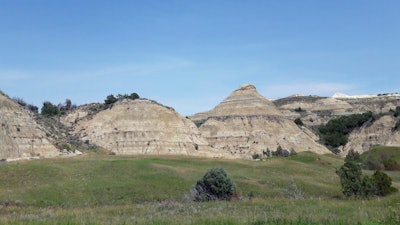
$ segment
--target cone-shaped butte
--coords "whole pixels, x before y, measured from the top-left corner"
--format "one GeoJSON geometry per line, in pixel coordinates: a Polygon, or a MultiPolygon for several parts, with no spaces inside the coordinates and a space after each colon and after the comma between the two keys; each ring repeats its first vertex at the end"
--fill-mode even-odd
{"type": "Polygon", "coordinates": [[[242,86],[233,92],[223,101],[212,110],[207,112],[197,114],[191,117],[199,127],[202,136],[206,138],[209,144],[220,151],[229,153],[237,157],[248,158],[255,153],[262,153],[262,151],[268,149],[274,152],[280,146],[288,151],[293,150],[297,152],[306,151],[311,151],[321,154],[331,152],[323,146],[319,144],[309,135],[300,128],[292,121],[282,116],[281,113],[273,103],[258,93],[255,87],[251,84],[247,84],[242,86]]]}
{"type": "Polygon", "coordinates": [[[212,110],[211,115],[214,116],[228,116],[237,115],[235,116],[244,115],[281,115],[281,112],[276,108],[274,104],[258,93],[255,86],[250,84],[245,84],[233,92],[223,101],[212,110]]]}

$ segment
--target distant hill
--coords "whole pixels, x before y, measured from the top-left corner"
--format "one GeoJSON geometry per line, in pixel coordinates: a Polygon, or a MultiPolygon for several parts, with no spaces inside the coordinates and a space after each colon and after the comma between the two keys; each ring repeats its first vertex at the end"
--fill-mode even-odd
{"type": "Polygon", "coordinates": [[[187,118],[183,117],[172,108],[148,99],[137,99],[117,98],[110,104],[93,103],[72,108],[59,115],[49,118],[33,113],[15,102],[4,94],[0,95],[1,128],[0,137],[0,158],[9,159],[40,157],[55,157],[61,155],[72,155],[76,152],[85,151],[102,151],[114,154],[167,154],[230,158],[250,158],[255,154],[262,154],[266,149],[274,151],[280,147],[285,150],[298,152],[311,151],[320,154],[331,153],[328,149],[321,144],[318,129],[329,121],[344,116],[372,111],[376,119],[353,130],[348,136],[348,143],[337,148],[343,157],[349,150],[364,152],[377,145],[400,146],[400,117],[394,111],[400,104],[400,94],[389,94],[354,96],[340,94],[330,97],[296,95],[271,101],[258,93],[254,85],[246,84],[233,91],[226,99],[209,111],[198,113],[187,118]]]}

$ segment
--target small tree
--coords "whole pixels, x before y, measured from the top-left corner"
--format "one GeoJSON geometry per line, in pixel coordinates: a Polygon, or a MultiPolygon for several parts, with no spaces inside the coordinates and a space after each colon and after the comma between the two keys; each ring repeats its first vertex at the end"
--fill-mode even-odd
{"type": "Polygon", "coordinates": [[[112,95],[108,95],[104,101],[104,103],[107,107],[108,106],[118,101],[118,100],[115,96],[111,94],[112,95]]]}
{"type": "Polygon", "coordinates": [[[336,172],[340,178],[342,187],[342,191],[345,196],[349,197],[353,196],[357,198],[360,197],[365,197],[367,198],[373,195],[384,196],[397,191],[397,189],[391,186],[392,179],[388,175],[378,169],[371,178],[368,176],[362,176],[361,163],[357,162],[358,159],[360,162],[359,156],[356,152],[351,151],[346,155],[345,164],[339,168],[336,172]]]}
{"type": "Polygon", "coordinates": [[[129,97],[129,99],[136,100],[134,99],[138,99],[141,97],[136,93],[131,93],[129,97]]]}
{"type": "Polygon", "coordinates": [[[192,192],[193,200],[201,202],[207,201],[220,200],[230,200],[231,196],[236,192],[236,186],[232,180],[228,177],[226,172],[221,168],[212,168],[206,172],[203,178],[197,181],[196,185],[192,188],[192,192]]]}
{"type": "Polygon", "coordinates": [[[345,162],[353,161],[358,163],[362,163],[362,158],[361,160],[360,154],[352,149],[348,152],[348,153],[345,158],[345,162]]]}
{"type": "Polygon", "coordinates": [[[348,161],[336,171],[336,173],[340,178],[342,189],[343,194],[348,197],[354,196],[357,197],[361,195],[362,189],[362,173],[360,165],[353,161],[348,161]]]}
{"type": "Polygon", "coordinates": [[[60,112],[57,106],[48,101],[45,101],[43,104],[41,111],[41,115],[48,117],[55,116],[53,115],[58,115],[60,112]]]}
{"type": "Polygon", "coordinates": [[[361,187],[361,196],[367,198],[371,197],[372,196],[376,193],[376,189],[374,181],[369,176],[365,176],[362,178],[361,187]]]}
{"type": "Polygon", "coordinates": [[[373,174],[372,179],[373,180],[375,187],[375,194],[379,196],[385,196],[389,194],[397,191],[397,189],[391,186],[392,184],[392,179],[385,173],[379,170],[378,170],[373,174]]]}
{"type": "Polygon", "coordinates": [[[34,105],[30,104],[28,104],[27,107],[27,109],[35,113],[38,113],[38,107],[34,105]]]}

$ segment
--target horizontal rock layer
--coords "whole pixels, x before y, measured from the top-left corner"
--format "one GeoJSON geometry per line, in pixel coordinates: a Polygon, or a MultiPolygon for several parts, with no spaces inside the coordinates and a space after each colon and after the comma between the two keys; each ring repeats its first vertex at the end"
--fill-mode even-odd
{"type": "Polygon", "coordinates": [[[47,136],[52,135],[44,133],[43,128],[35,121],[34,116],[30,111],[26,110],[14,102],[6,96],[0,93],[0,159],[32,158],[30,157],[53,157],[60,154],[59,150],[50,142],[47,136]]]}
{"type": "Polygon", "coordinates": [[[131,100],[126,100],[116,102],[111,108],[93,115],[93,117],[85,119],[79,121],[75,128],[75,133],[79,135],[82,140],[101,146],[117,154],[175,154],[192,155],[215,156],[211,148],[209,148],[206,140],[202,138],[197,128],[193,122],[183,117],[172,109],[163,106],[153,101],[143,99],[131,100]]]}

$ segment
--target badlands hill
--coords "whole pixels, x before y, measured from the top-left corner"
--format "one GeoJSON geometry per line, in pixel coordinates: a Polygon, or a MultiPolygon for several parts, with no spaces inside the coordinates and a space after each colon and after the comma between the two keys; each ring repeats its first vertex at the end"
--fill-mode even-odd
{"type": "Polygon", "coordinates": [[[255,153],[260,153],[267,149],[274,151],[280,146],[284,149],[297,151],[310,151],[320,154],[331,153],[328,149],[319,143],[318,127],[340,116],[362,113],[371,111],[378,115],[377,119],[354,130],[349,136],[349,142],[344,146],[339,147],[343,154],[352,149],[362,152],[367,151],[373,146],[378,145],[400,146],[400,119],[389,112],[400,105],[400,95],[383,95],[355,97],[338,94],[331,98],[315,96],[294,96],[270,101],[258,93],[255,86],[247,84],[232,92],[226,99],[209,111],[196,114],[186,118],[170,108],[148,99],[138,99],[134,100],[124,99],[106,107],[104,104],[96,103],[80,106],[54,118],[46,119],[25,109],[3,94],[0,95],[1,130],[0,135],[0,159],[8,159],[38,157],[54,157],[66,152],[91,148],[102,148],[116,154],[168,154],[231,158],[250,158],[255,153]],[[304,125],[298,125],[293,122],[300,119],[304,125]]]}
{"type": "Polygon", "coordinates": [[[400,94],[394,94],[365,95],[357,96],[350,96],[343,94],[336,94],[330,98],[326,97],[312,96],[293,96],[275,100],[274,103],[286,117],[293,120],[297,118],[301,120],[307,128],[317,132],[319,126],[325,124],[329,121],[338,117],[369,112],[373,112],[377,119],[358,128],[350,133],[348,143],[344,146],[339,147],[342,156],[346,154],[349,150],[354,150],[360,152],[364,152],[369,150],[374,146],[382,145],[393,146],[400,146],[400,132],[399,130],[400,118],[396,117],[390,112],[396,109],[396,107],[400,107],[400,94]]]}
{"type": "Polygon", "coordinates": [[[283,149],[294,150],[297,152],[306,151],[312,151],[320,154],[329,153],[327,148],[317,143],[317,137],[310,131],[305,128],[301,129],[291,120],[283,116],[279,109],[271,102],[259,94],[253,85],[247,84],[234,91],[222,102],[210,111],[197,114],[190,117],[199,127],[201,133],[212,147],[222,152],[226,152],[243,157],[248,157],[255,153],[262,153],[263,150],[269,149],[275,151],[280,145],[283,149]]]}
{"type": "Polygon", "coordinates": [[[199,131],[193,122],[185,118],[176,112],[170,107],[166,107],[154,101],[143,99],[132,100],[128,99],[124,99],[117,102],[109,108],[92,115],[86,111],[79,108],[66,115],[62,120],[64,124],[73,128],[73,134],[77,135],[83,142],[90,143],[100,146],[116,154],[134,155],[135,154],[172,154],[214,157],[218,156],[213,149],[209,147],[207,142],[201,135],[199,131]]]}
{"type": "Polygon", "coordinates": [[[0,159],[16,159],[21,158],[44,157],[54,157],[60,155],[60,151],[51,143],[50,134],[46,132],[46,128],[38,123],[36,120],[36,115],[17,104],[4,94],[0,92],[0,155],[0,159]]]}

